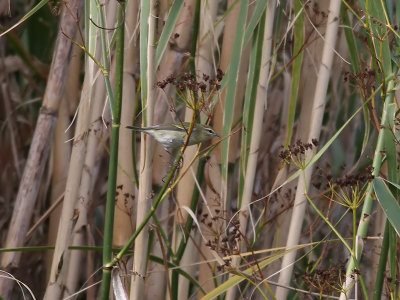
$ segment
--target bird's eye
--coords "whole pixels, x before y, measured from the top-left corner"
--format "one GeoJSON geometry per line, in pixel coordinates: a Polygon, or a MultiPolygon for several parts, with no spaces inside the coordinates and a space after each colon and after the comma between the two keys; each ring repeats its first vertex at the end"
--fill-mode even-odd
{"type": "Polygon", "coordinates": [[[208,129],[208,131],[211,135],[212,134],[214,133],[212,129],[208,129]]]}

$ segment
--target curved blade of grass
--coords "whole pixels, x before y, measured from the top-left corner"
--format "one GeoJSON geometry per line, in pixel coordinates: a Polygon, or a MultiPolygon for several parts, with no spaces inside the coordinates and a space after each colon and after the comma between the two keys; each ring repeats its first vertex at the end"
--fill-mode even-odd
{"type": "Polygon", "coordinates": [[[8,33],[20,25],[27,20],[32,16],[40,9],[45,5],[46,5],[49,0],[42,0],[34,7],[24,16],[15,24],[11,27],[0,34],[0,38],[8,33]]]}
{"type": "Polygon", "coordinates": [[[184,0],[175,0],[173,3],[168,15],[165,25],[163,29],[159,40],[158,43],[156,51],[156,68],[158,67],[161,61],[163,55],[168,44],[170,38],[175,27],[176,23],[177,20],[182,7],[183,7],[184,0]]]}
{"type": "Polygon", "coordinates": [[[373,185],[375,194],[385,214],[395,230],[398,236],[400,236],[400,207],[397,201],[385,183],[382,178],[378,177],[373,179],[373,185]]]}

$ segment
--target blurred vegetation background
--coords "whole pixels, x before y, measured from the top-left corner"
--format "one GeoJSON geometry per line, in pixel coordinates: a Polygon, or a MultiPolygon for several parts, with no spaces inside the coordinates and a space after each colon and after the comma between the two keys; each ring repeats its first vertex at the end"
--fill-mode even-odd
{"type": "Polygon", "coordinates": [[[399,254],[398,239],[400,228],[398,153],[399,136],[398,99],[399,26],[400,6],[396,1],[218,0],[138,0],[116,1],[43,0],[0,2],[0,195],[1,261],[0,294],[6,299],[231,299],[397,299],[399,295],[399,254]],[[175,158],[149,136],[130,131],[125,127],[184,122],[210,124],[220,136],[206,143],[182,148],[175,158]]]}

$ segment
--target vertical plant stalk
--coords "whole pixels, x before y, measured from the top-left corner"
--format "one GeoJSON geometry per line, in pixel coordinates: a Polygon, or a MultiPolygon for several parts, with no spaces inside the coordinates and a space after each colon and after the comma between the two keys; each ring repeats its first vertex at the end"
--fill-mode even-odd
{"type": "MultiPolygon", "coordinates": [[[[325,106],[325,99],[329,82],[335,47],[338,30],[341,0],[331,0],[329,10],[325,40],[323,51],[322,60],[319,69],[313,103],[310,130],[308,136],[308,140],[315,138],[319,138],[325,106]]],[[[290,225],[289,231],[286,244],[286,247],[291,247],[298,244],[305,212],[306,202],[305,194],[308,188],[313,169],[313,165],[305,169],[305,175],[299,177],[290,225]]],[[[286,299],[288,290],[281,286],[288,286],[292,275],[293,267],[296,255],[296,251],[285,254],[281,266],[281,271],[278,283],[280,284],[276,291],[276,295],[277,299],[286,299]]],[[[306,153],[306,162],[311,159],[312,153],[306,153]]]]}
{"type": "Polygon", "coordinates": [[[238,195],[239,203],[243,202],[242,201],[244,187],[245,172],[248,160],[249,151],[251,140],[251,133],[253,130],[253,124],[255,107],[257,96],[257,87],[259,80],[263,47],[263,42],[265,23],[265,8],[263,15],[254,33],[252,52],[250,57],[246,91],[243,109],[242,118],[243,127],[247,130],[242,131],[241,154],[239,165],[239,180],[238,195]]]}
{"type": "MultiPolygon", "coordinates": [[[[115,89],[115,101],[112,101],[113,95],[111,90],[107,90],[110,102],[110,106],[112,113],[111,141],[109,166],[107,195],[105,216],[103,250],[103,266],[107,265],[112,259],[113,232],[115,204],[116,186],[118,162],[118,152],[119,134],[121,115],[121,111],[123,84],[124,39],[124,27],[125,6],[124,2],[118,2],[118,20],[117,24],[121,24],[116,31],[117,40],[116,49],[116,66],[115,89]]],[[[111,273],[111,269],[103,267],[103,278],[101,294],[101,299],[108,299],[110,286],[111,273]]],[[[104,66],[108,71],[108,65],[105,61],[109,58],[104,57],[103,60],[104,66]]],[[[104,31],[102,31],[103,47],[103,56],[105,51],[104,44],[104,31]]],[[[106,88],[107,86],[107,78],[105,77],[106,88]]]]}
{"type": "MultiPolygon", "coordinates": [[[[71,115],[77,108],[79,97],[81,91],[80,87],[81,83],[79,76],[74,75],[79,73],[82,68],[82,60],[81,58],[82,50],[76,46],[73,50],[71,59],[69,75],[67,83],[66,92],[63,97],[59,111],[59,117],[55,131],[53,140],[52,159],[55,163],[53,164],[51,190],[50,203],[54,204],[60,196],[63,196],[65,191],[71,154],[72,147],[71,143],[65,143],[66,140],[69,140],[74,136],[72,131],[65,132],[65,129],[69,127],[71,115]]],[[[51,213],[49,222],[48,243],[50,245],[55,245],[57,236],[58,227],[62,209],[62,205],[60,205],[51,213]]],[[[53,250],[46,253],[46,278],[50,278],[50,273],[53,254],[53,250]]]]}
{"type": "MultiPolygon", "coordinates": [[[[132,132],[123,128],[119,133],[119,152],[118,157],[119,165],[117,177],[117,185],[118,193],[116,197],[114,223],[113,244],[116,248],[123,246],[134,232],[134,223],[133,216],[136,210],[136,203],[134,198],[136,186],[133,182],[135,177],[134,165],[132,151],[133,151],[132,132]]],[[[138,99],[135,99],[136,91],[137,87],[136,82],[138,75],[138,47],[136,46],[138,35],[135,29],[138,24],[138,17],[139,5],[137,1],[129,1],[126,6],[125,26],[126,30],[125,37],[123,92],[121,116],[121,124],[126,125],[132,124],[138,99]]]]}
{"type": "Polygon", "coordinates": [[[379,257],[379,264],[377,269],[375,285],[373,291],[373,300],[380,300],[382,295],[383,284],[384,280],[388,254],[389,244],[389,229],[390,223],[386,221],[385,228],[385,229],[381,246],[381,253],[379,257]]]}
{"type": "MultiPolygon", "coordinates": [[[[104,148],[99,142],[107,140],[108,132],[103,126],[101,118],[103,112],[105,97],[105,86],[102,77],[95,81],[93,88],[94,92],[91,98],[89,129],[87,135],[87,144],[84,162],[84,169],[81,176],[79,191],[77,197],[77,202],[74,211],[77,216],[73,229],[70,233],[71,239],[71,244],[77,247],[87,245],[89,239],[85,239],[88,235],[90,225],[88,221],[88,214],[93,201],[93,190],[95,182],[98,177],[101,158],[105,152],[104,148]]],[[[77,274],[82,273],[82,263],[85,257],[88,253],[84,251],[68,251],[65,255],[71,256],[65,260],[68,264],[63,298],[66,298],[76,291],[80,278],[77,274]]]]}
{"type": "MultiPolygon", "coordinates": [[[[239,231],[243,234],[245,234],[247,230],[247,224],[249,213],[249,205],[251,201],[256,170],[260,143],[263,126],[262,127],[264,113],[267,108],[267,92],[270,73],[270,69],[272,58],[272,52],[274,29],[275,10],[277,5],[275,0],[268,1],[263,39],[263,54],[261,60],[261,65],[259,81],[257,85],[257,91],[255,108],[254,113],[253,125],[251,135],[251,140],[248,157],[247,166],[245,174],[243,194],[239,216],[240,225],[239,231]]],[[[227,299],[236,299],[236,287],[229,290],[227,294],[227,299]]],[[[236,268],[240,263],[240,258],[234,258],[231,265],[236,268]]],[[[244,242],[240,247],[244,248],[244,242]]]]}
{"type": "Polygon", "coordinates": [[[294,26],[294,46],[293,50],[295,57],[293,61],[292,76],[291,90],[290,99],[290,104],[288,109],[285,148],[287,148],[292,140],[292,136],[293,126],[295,119],[296,108],[298,96],[303,58],[304,50],[303,52],[304,38],[304,15],[303,4],[301,0],[295,0],[294,6],[295,8],[296,20],[294,26]]]}
{"type": "MultiPolygon", "coordinates": [[[[243,44],[245,30],[244,30],[248,13],[248,8],[249,2],[245,0],[242,0],[235,5],[239,5],[233,12],[238,16],[232,15],[229,16],[234,26],[230,28],[226,28],[224,35],[223,50],[221,57],[221,69],[226,72],[227,80],[226,89],[222,92],[223,106],[217,105],[217,108],[223,109],[223,121],[222,136],[226,137],[221,144],[221,149],[222,153],[221,159],[222,191],[222,206],[225,210],[229,206],[228,199],[228,176],[229,152],[231,140],[230,132],[232,127],[237,87],[240,62],[242,58],[243,44]],[[235,33],[231,32],[235,28],[235,33]],[[232,41],[232,35],[235,39],[232,41]]],[[[227,3],[234,3],[230,1],[227,3]]]]}
{"type": "MultiPolygon", "coordinates": [[[[142,89],[143,127],[152,125],[153,119],[155,88],[155,27],[156,23],[155,10],[156,1],[152,0],[151,1],[143,0],[141,4],[140,31],[140,59],[141,67],[142,89]],[[144,73],[143,68],[147,68],[144,73]]],[[[152,193],[152,164],[154,149],[154,141],[143,133],[141,135],[140,164],[140,180],[137,213],[137,226],[141,225],[146,215],[149,211],[151,207],[152,193]]],[[[140,233],[135,242],[134,253],[134,262],[133,271],[138,273],[143,276],[132,276],[130,298],[139,300],[144,298],[144,276],[146,272],[147,262],[148,242],[147,223],[142,233],[140,233]]]]}
{"type": "MultiPolygon", "coordinates": [[[[76,17],[81,9],[80,1],[72,0],[68,2],[69,10],[65,9],[63,11],[60,23],[60,29],[54,53],[42,106],[40,112],[30,148],[28,156],[18,191],[7,237],[4,248],[14,248],[23,246],[24,241],[32,216],[34,204],[35,205],[45,165],[46,165],[55,128],[57,119],[57,114],[64,91],[71,55],[72,45],[68,39],[62,34],[61,30],[70,36],[75,36],[77,28],[74,17],[76,17]]],[[[1,270],[10,270],[11,266],[16,267],[19,265],[20,253],[13,252],[3,253],[1,260],[1,270]]],[[[10,293],[13,287],[13,282],[4,279],[0,280],[0,294],[7,299],[10,298],[10,293]]]]}

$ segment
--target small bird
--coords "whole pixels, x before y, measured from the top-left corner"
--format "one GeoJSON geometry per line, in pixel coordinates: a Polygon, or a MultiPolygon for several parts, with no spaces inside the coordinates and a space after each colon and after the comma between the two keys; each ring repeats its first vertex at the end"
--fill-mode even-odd
{"type": "MultiPolygon", "coordinates": [[[[184,146],[190,127],[190,122],[183,122],[181,123],[176,123],[156,125],[147,127],[126,126],[126,128],[145,133],[152,136],[154,138],[160,143],[162,144],[165,149],[178,148],[184,146]]],[[[188,145],[192,145],[204,142],[214,137],[219,136],[212,127],[198,123],[195,123],[193,129],[189,139],[188,145]]]]}

